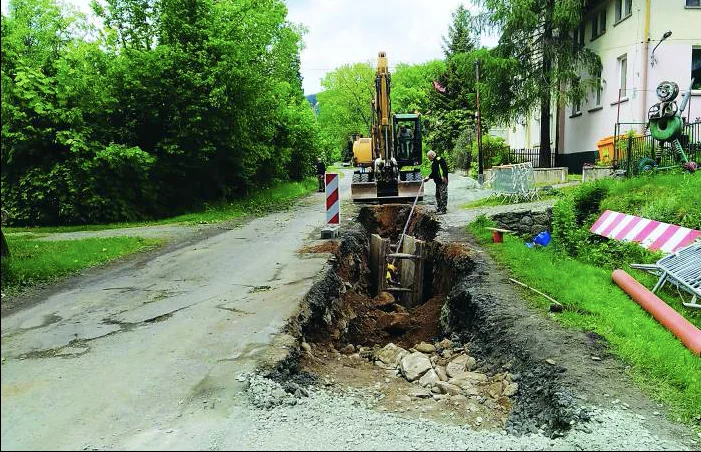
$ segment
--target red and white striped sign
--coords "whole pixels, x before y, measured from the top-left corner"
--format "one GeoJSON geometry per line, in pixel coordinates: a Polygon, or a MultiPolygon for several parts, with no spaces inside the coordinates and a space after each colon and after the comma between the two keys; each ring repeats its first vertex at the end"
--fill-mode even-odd
{"type": "Polygon", "coordinates": [[[655,251],[660,250],[669,254],[689,244],[701,236],[701,231],[669,224],[613,211],[606,210],[592,226],[589,230],[593,233],[616,240],[637,242],[645,248],[655,251]]]}
{"type": "Polygon", "coordinates": [[[334,225],[338,225],[340,222],[340,210],[339,187],[338,182],[339,178],[337,173],[325,173],[325,184],[326,206],[326,212],[327,224],[334,225]]]}

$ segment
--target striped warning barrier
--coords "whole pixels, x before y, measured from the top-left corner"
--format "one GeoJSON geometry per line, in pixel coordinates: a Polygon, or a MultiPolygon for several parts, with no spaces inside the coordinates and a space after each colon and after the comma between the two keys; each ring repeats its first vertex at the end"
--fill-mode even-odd
{"type": "Polygon", "coordinates": [[[673,252],[689,244],[701,236],[701,231],[656,221],[609,210],[606,210],[592,226],[590,232],[613,239],[623,241],[635,241],[645,248],[655,251],[659,250],[668,253],[673,252]]]}
{"type": "Polygon", "coordinates": [[[338,182],[339,178],[337,173],[325,173],[325,184],[326,206],[326,212],[327,224],[332,225],[338,225],[340,222],[340,210],[339,187],[338,182]]]}

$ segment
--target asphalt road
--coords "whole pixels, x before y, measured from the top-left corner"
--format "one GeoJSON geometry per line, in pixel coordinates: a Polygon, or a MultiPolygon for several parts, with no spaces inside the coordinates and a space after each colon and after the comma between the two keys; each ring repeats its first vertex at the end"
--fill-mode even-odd
{"type": "MultiPolygon", "coordinates": [[[[217,427],[217,417],[235,413],[241,387],[233,376],[253,370],[256,361],[295,309],[329,256],[298,253],[299,248],[319,238],[324,219],[323,193],[316,193],[298,202],[292,209],[253,220],[247,224],[150,258],[136,259],[80,276],[34,301],[29,307],[2,317],[1,449],[48,450],[114,447],[139,449],[145,447],[202,448],[217,427]]],[[[340,181],[349,185],[350,176],[340,181]]]]}

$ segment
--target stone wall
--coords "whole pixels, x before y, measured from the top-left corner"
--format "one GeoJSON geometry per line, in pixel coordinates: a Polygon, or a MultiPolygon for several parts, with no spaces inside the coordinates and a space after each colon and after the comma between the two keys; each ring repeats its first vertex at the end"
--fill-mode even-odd
{"type": "Polygon", "coordinates": [[[588,166],[582,168],[582,183],[613,176],[614,171],[613,166],[588,166]]]}
{"type": "Polygon", "coordinates": [[[539,211],[523,210],[494,214],[489,217],[498,224],[498,227],[510,230],[522,235],[532,237],[545,230],[551,231],[552,221],[552,207],[547,208],[539,211]]]}

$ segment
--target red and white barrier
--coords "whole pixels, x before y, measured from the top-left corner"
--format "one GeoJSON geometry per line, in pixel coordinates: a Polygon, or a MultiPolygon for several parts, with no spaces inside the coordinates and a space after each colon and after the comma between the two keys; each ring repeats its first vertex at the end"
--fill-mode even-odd
{"type": "Polygon", "coordinates": [[[340,221],[340,208],[339,185],[339,175],[336,173],[325,173],[325,185],[326,207],[326,211],[327,225],[339,225],[340,221]]]}
{"type": "Polygon", "coordinates": [[[689,244],[701,235],[701,231],[660,222],[614,211],[606,210],[592,226],[590,232],[616,240],[637,242],[643,247],[654,251],[659,250],[670,253],[689,244]]]}

